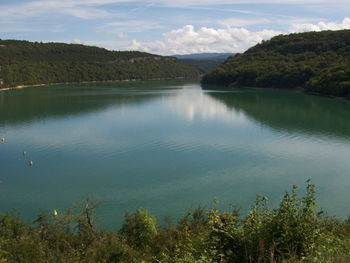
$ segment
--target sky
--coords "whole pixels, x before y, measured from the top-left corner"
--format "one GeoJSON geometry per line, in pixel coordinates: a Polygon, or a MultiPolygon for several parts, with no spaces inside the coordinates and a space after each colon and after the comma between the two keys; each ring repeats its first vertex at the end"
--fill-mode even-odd
{"type": "Polygon", "coordinates": [[[329,30],[350,29],[350,0],[171,0],[148,0],[144,1],[128,0],[0,0],[0,39],[16,39],[34,41],[75,43],[102,47],[112,50],[136,50],[165,55],[211,52],[243,52],[250,47],[275,35],[299,32],[329,30]]]}

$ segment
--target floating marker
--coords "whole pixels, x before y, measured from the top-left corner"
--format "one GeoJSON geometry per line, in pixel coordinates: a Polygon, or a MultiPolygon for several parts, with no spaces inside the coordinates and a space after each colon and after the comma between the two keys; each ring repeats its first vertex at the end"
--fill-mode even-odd
{"type": "Polygon", "coordinates": [[[5,142],[5,138],[1,138],[1,141],[2,143],[5,142]]]}
{"type": "Polygon", "coordinates": [[[57,210],[54,210],[53,212],[53,216],[56,217],[58,216],[58,214],[57,210]]]}
{"type": "Polygon", "coordinates": [[[23,157],[24,156],[28,153],[24,151],[22,153],[23,157]]]}
{"type": "Polygon", "coordinates": [[[29,166],[33,166],[33,161],[29,161],[28,165],[29,163],[29,166]]]}

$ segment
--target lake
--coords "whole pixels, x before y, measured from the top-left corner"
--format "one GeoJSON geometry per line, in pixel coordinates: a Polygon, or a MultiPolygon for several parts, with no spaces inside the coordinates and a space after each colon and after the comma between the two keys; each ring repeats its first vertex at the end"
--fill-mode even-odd
{"type": "Polygon", "coordinates": [[[256,194],[268,195],[271,206],[276,206],[284,192],[293,184],[299,185],[299,192],[303,193],[306,179],[311,178],[316,185],[319,206],[331,215],[344,217],[350,214],[350,101],[314,96],[296,92],[258,89],[243,89],[227,90],[217,87],[203,91],[198,81],[182,80],[160,81],[75,84],[28,88],[0,92],[0,134],[5,140],[0,146],[0,211],[17,211],[25,221],[33,220],[35,215],[44,210],[65,209],[88,198],[101,202],[98,212],[100,226],[109,229],[117,229],[123,221],[123,214],[141,207],[146,208],[161,221],[163,216],[179,217],[189,209],[202,205],[208,207],[215,205],[227,209],[233,204],[241,208],[243,214],[255,200],[256,194]],[[29,160],[34,162],[32,168],[28,164],[29,160]],[[219,200],[219,204],[213,204],[214,199],[219,200]]]}

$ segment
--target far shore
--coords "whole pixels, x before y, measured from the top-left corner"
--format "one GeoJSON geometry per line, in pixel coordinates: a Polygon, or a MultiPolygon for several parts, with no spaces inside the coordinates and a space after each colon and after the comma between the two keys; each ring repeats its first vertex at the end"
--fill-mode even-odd
{"type": "Polygon", "coordinates": [[[291,91],[304,93],[312,95],[330,98],[335,99],[350,100],[349,98],[345,97],[330,95],[317,92],[314,92],[308,91],[304,88],[303,87],[287,88],[266,87],[262,87],[246,86],[236,86],[235,84],[231,84],[227,86],[226,87],[230,89],[239,88],[246,89],[244,88],[250,89],[267,90],[265,89],[272,90],[286,90],[291,91]]]}
{"type": "Polygon", "coordinates": [[[91,81],[71,82],[64,82],[54,83],[38,84],[24,85],[20,85],[12,87],[0,88],[0,92],[2,91],[6,91],[31,87],[39,87],[53,85],[71,84],[75,84],[94,83],[113,82],[124,82],[143,81],[162,80],[169,80],[180,79],[184,79],[187,77],[177,77],[173,78],[163,78],[143,79],[136,79],[116,80],[109,80],[91,81]]]}
{"type": "Polygon", "coordinates": [[[20,89],[28,87],[36,87],[49,85],[51,84],[35,84],[31,85],[20,85],[13,87],[1,88],[0,91],[6,91],[14,89],[20,89]]]}
{"type": "MultiPolygon", "coordinates": [[[[137,79],[115,80],[110,80],[92,81],[70,82],[51,83],[41,84],[23,85],[13,86],[15,87],[0,88],[0,92],[3,91],[7,91],[16,89],[20,89],[30,87],[38,87],[54,85],[73,84],[95,83],[112,82],[128,82],[141,81],[164,80],[184,79],[187,77],[178,77],[174,78],[165,78],[143,79],[137,79]]],[[[257,89],[261,90],[265,89],[274,90],[286,90],[305,93],[307,94],[335,99],[350,100],[349,98],[345,97],[330,95],[314,92],[307,91],[305,88],[301,87],[297,87],[293,89],[288,89],[272,87],[262,87],[244,86],[240,87],[233,84],[231,84],[227,86],[222,86],[230,89],[239,88],[257,89]]]]}

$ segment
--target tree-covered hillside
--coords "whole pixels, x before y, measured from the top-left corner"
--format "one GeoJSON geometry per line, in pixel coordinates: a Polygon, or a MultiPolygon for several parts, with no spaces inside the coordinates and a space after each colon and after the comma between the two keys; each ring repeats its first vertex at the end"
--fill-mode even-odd
{"type": "Polygon", "coordinates": [[[342,30],[340,31],[333,31],[311,32],[277,36],[268,41],[264,41],[243,53],[230,58],[224,63],[216,68],[211,72],[203,77],[202,82],[206,84],[214,84],[240,86],[287,88],[305,88],[305,91],[335,96],[350,97],[350,30],[342,30]]]}
{"type": "Polygon", "coordinates": [[[180,59],[182,62],[192,67],[196,68],[199,72],[201,74],[205,74],[209,72],[216,67],[223,63],[226,59],[180,59]]]}
{"type": "Polygon", "coordinates": [[[198,72],[189,66],[172,57],[166,57],[135,51],[109,51],[105,49],[96,47],[73,44],[55,43],[43,43],[13,40],[0,40],[0,67],[1,65],[0,78],[3,80],[2,87],[11,87],[19,85],[26,85],[46,83],[72,82],[114,80],[141,79],[169,78],[184,77],[194,77],[198,76],[198,72]]]}
{"type": "Polygon", "coordinates": [[[180,55],[175,55],[173,56],[179,59],[186,64],[197,69],[200,73],[201,74],[205,74],[209,72],[216,67],[225,62],[228,57],[235,55],[234,53],[200,53],[196,54],[180,55]]]}

